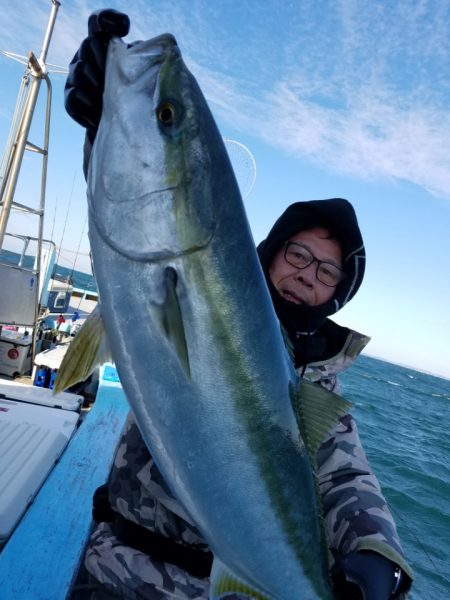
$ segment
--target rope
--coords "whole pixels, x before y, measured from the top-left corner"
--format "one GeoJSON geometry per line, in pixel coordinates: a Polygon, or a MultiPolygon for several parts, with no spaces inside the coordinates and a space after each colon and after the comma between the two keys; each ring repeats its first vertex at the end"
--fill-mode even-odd
{"type": "MultiPolygon", "coordinates": [[[[77,173],[75,172],[72,184],[72,187],[71,192],[69,197],[69,201],[67,209],[65,221],[61,237],[61,241],[59,246],[58,248],[58,252],[56,260],[57,265],[60,257],[62,245],[68,220],[69,213],[71,205],[73,194],[76,179],[77,173]]],[[[53,288],[54,279],[52,279],[52,284],[50,292],[53,288]]]]}
{"type": "Polygon", "coordinates": [[[89,218],[86,216],[85,220],[80,237],[78,247],[75,254],[75,258],[73,263],[72,270],[70,276],[72,278],[75,268],[75,265],[77,261],[80,249],[82,239],[87,222],[87,218],[89,218]]]}

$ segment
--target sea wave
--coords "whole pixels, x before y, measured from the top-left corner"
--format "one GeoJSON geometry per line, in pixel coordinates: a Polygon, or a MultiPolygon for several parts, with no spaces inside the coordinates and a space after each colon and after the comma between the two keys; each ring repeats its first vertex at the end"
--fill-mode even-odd
{"type": "Polygon", "coordinates": [[[416,574],[416,580],[409,598],[413,600],[447,600],[450,596],[450,574],[447,557],[450,544],[450,469],[447,427],[450,420],[450,381],[363,355],[359,357],[354,366],[341,376],[344,396],[354,404],[351,411],[357,422],[361,438],[372,467],[378,478],[395,519],[405,555],[416,574]]]}

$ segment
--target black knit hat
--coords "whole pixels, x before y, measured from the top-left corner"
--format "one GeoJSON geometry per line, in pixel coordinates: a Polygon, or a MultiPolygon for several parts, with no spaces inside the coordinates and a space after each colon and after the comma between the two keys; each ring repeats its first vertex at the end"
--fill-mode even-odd
{"type": "Polygon", "coordinates": [[[289,206],[276,222],[265,240],[258,245],[258,253],[279,319],[291,334],[295,331],[304,333],[315,331],[327,317],[337,312],[353,297],[361,285],[365,268],[365,249],[355,213],[351,204],[346,199],[334,198],[333,199],[298,202],[289,206]],[[346,276],[336,288],[335,294],[328,302],[317,306],[297,305],[282,298],[270,281],[269,271],[273,258],[287,240],[298,232],[311,229],[316,227],[325,227],[340,244],[343,257],[343,266],[346,276]]]}

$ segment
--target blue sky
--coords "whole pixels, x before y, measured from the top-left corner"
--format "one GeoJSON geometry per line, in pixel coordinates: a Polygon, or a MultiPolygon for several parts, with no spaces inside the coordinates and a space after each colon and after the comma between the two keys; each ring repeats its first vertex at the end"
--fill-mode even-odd
{"type": "MultiPolygon", "coordinates": [[[[450,378],[450,268],[450,2],[434,0],[359,1],[347,0],[239,1],[173,0],[169,3],[158,0],[129,2],[110,0],[106,5],[128,12],[132,25],[128,40],[145,39],[170,30],[176,37],[187,63],[202,87],[223,135],[248,146],[256,162],[257,178],[246,205],[256,243],[264,238],[277,216],[293,201],[344,196],[354,204],[366,244],[368,259],[365,281],[356,298],[335,317],[336,321],[372,336],[366,353],[450,378]]],[[[64,76],[53,74],[53,109],[47,195],[46,234],[63,247],[60,261],[72,267],[76,250],[80,246],[76,269],[87,269],[86,200],[81,166],[82,130],[65,115],[62,104],[64,76]]],[[[24,0],[19,3],[0,0],[0,49],[25,54],[31,49],[39,56],[51,5],[50,0],[24,0]]],[[[88,14],[104,5],[91,0],[62,0],[47,62],[66,66],[86,32],[88,14]]],[[[20,64],[0,56],[0,148],[4,149],[23,69],[20,64]]],[[[16,200],[34,202],[39,196],[38,157],[27,154],[17,192],[16,200]]],[[[42,92],[30,140],[40,144],[43,96],[42,92]]],[[[14,228],[31,227],[35,220],[15,218],[11,223],[14,228]]]]}

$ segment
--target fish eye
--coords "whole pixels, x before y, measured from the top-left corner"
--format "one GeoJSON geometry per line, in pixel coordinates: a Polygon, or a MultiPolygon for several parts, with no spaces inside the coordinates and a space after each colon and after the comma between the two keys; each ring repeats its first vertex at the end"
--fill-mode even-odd
{"type": "Polygon", "coordinates": [[[157,117],[160,123],[165,126],[171,126],[175,124],[177,117],[177,111],[175,105],[171,102],[166,101],[161,104],[157,109],[157,117]]]}

